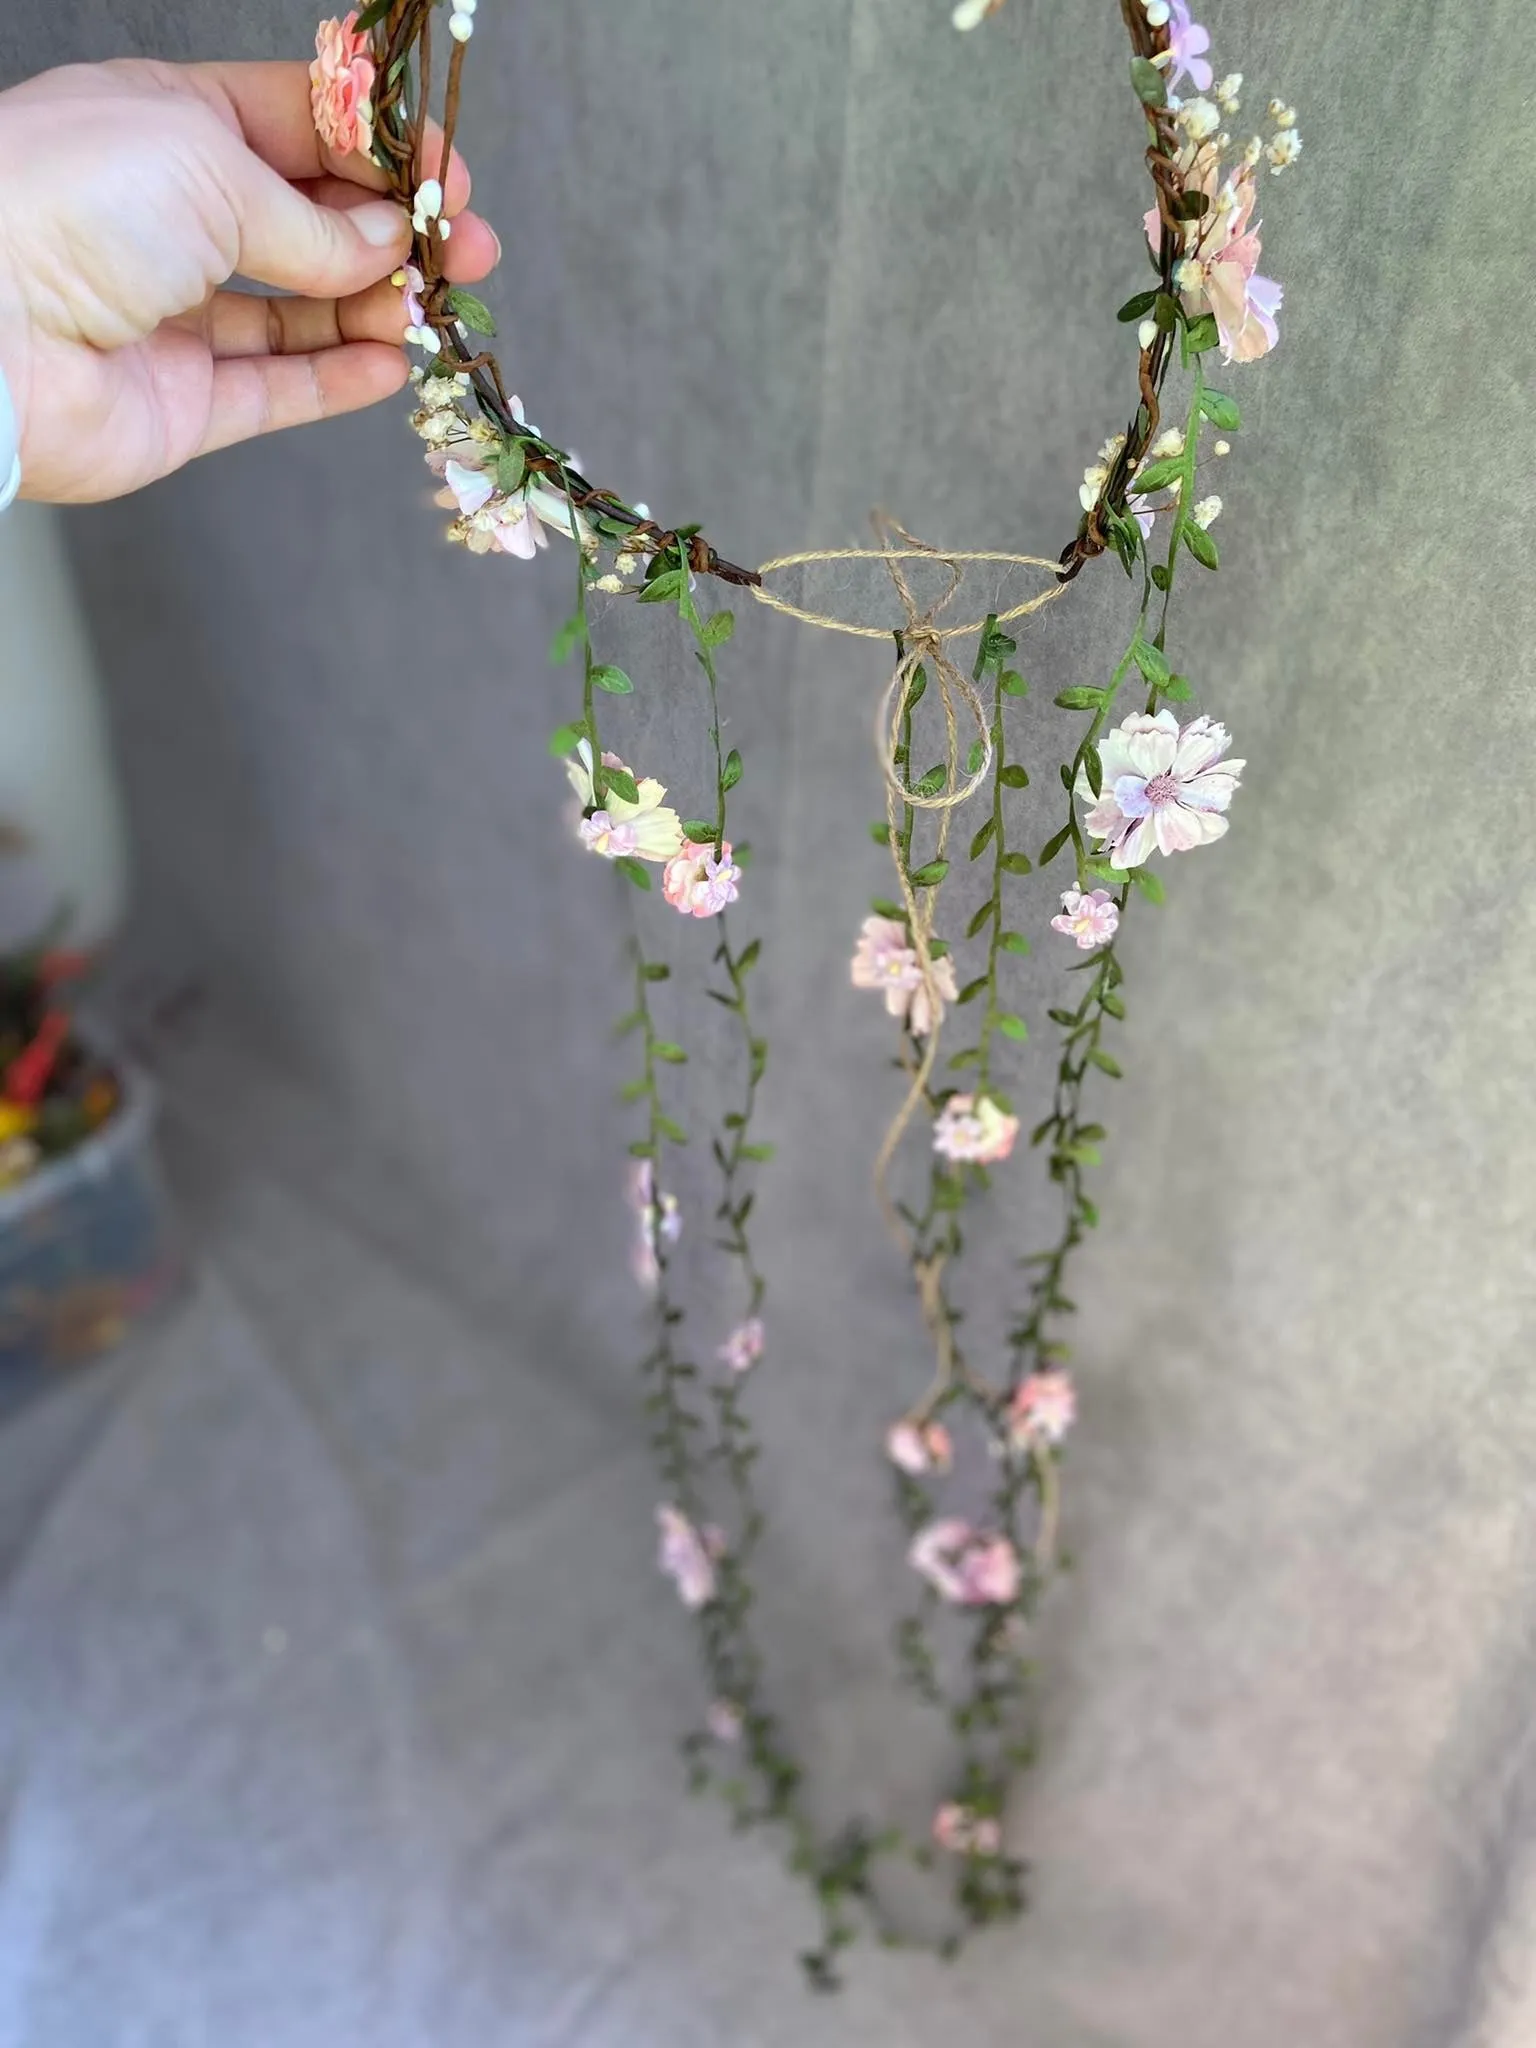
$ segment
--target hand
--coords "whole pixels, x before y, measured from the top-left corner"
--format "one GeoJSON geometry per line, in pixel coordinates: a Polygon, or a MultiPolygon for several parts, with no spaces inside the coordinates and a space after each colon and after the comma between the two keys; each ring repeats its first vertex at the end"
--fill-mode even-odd
{"type": "MultiPolygon", "coordinates": [[[[383,175],[361,155],[338,161],[323,150],[312,125],[307,67],[300,63],[177,66],[130,61],[52,71],[0,96],[0,357],[20,424],[25,497],[88,502],[129,492],[206,453],[252,436],[365,406],[396,393],[405,381],[403,299],[388,277],[407,257],[411,227],[402,209],[380,197],[383,175]],[[268,298],[221,289],[235,273],[298,296],[268,298]]],[[[501,254],[494,232],[466,208],[470,177],[455,155],[443,210],[456,218],[445,261],[456,283],[483,278],[501,254]]],[[[427,162],[435,173],[441,139],[429,135],[427,162]]]]}

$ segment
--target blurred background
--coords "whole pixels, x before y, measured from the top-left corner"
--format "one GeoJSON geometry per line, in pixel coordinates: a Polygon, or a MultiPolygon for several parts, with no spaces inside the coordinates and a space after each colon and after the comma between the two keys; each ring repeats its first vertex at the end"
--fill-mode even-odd
{"type": "MultiPolygon", "coordinates": [[[[1536,1387],[1532,1387],[1536,893],[1528,868],[1532,307],[1526,204],[1536,166],[1525,8],[1210,3],[1217,64],[1297,106],[1308,154],[1266,198],[1265,266],[1288,286],[1278,353],[1226,377],[1246,422],[1221,476],[1223,569],[1179,604],[1177,660],[1250,763],[1222,848],[1186,864],[1127,939],[1129,1027],[1083,1307],[1065,1526],[1075,1565],[1040,1627],[1041,1754],[1013,1819],[1034,1908],[957,1968],[865,1954],[839,2002],[808,2002],[791,1961],[812,1923],[771,1849],[683,1798],[674,1739],[702,1707],[687,1631],[651,1560],[654,1493],[632,1371],[643,1329],[626,1265],[620,909],[606,875],[572,854],[547,733],[572,712],[571,679],[544,659],[570,593],[560,560],[480,562],[446,548],[401,407],[223,454],[127,503],[0,520],[5,944],[62,892],[111,947],[103,1021],[153,1075],[186,1275],[109,1360],[0,1407],[0,2033],[5,2048],[622,2048],[1024,2042],[1053,2048],[1518,2048],[1536,2038],[1536,1387]]],[[[940,0],[483,2],[460,133],[507,258],[489,288],[512,381],[596,477],[708,531],[735,560],[862,541],[877,503],[930,541],[1055,555],[1076,525],[1079,474],[1125,414],[1135,345],[1113,309],[1143,282],[1144,179],[1116,6],[1020,0],[965,38],[940,0]]],[[[881,805],[868,725],[885,658],[741,607],[724,690],[756,859],[745,896],[774,1040],[758,1236],[773,1286],[753,1397],[768,1445],[768,1633],[783,1702],[827,1814],[879,1804],[920,1828],[943,1784],[944,1752],[893,1688],[886,1645],[906,1578],[879,1437],[927,1378],[903,1279],[868,1196],[868,1156],[890,1099],[885,1018],[847,988],[847,957],[881,864],[862,827],[881,805]]],[[[294,0],[8,0],[0,83],[77,58],[308,56],[315,22],[294,0]]],[[[1020,641],[1037,819],[1065,731],[1054,690],[1102,677],[1130,623],[1120,571],[1100,563],[1020,641]]],[[[615,606],[602,643],[641,683],[614,734],[680,791],[700,784],[696,673],[662,621],[615,606]]],[[[1049,1207],[1031,1186],[977,1250],[996,1291],[1049,1207]]],[[[1041,1019],[1062,961],[1037,947],[1019,1007],[1041,1019]]]]}

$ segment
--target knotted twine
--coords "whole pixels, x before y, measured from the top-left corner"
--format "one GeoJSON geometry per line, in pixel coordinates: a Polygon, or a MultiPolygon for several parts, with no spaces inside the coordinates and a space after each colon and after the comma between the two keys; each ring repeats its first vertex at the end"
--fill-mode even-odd
{"type": "Polygon", "coordinates": [[[949,657],[946,644],[980,635],[989,619],[941,625],[939,619],[962,585],[965,565],[988,563],[1045,570],[1053,581],[1037,595],[990,618],[1000,627],[1037,613],[1068,586],[1060,579],[1060,564],[1043,558],[998,551],[946,551],[921,542],[889,518],[875,516],[879,547],[808,551],[776,558],[762,565],[752,595],[761,604],[815,628],[865,638],[897,640],[898,661],[875,714],[875,743],[884,771],[888,836],[929,1011],[930,1027],[906,1097],[887,1132],[874,1166],[875,1193],[894,1239],[912,1254],[924,1315],[937,1344],[941,1379],[946,1385],[952,1373],[953,1344],[940,1296],[943,1257],[919,1261],[886,1186],[890,1165],[913,1116],[924,1101],[937,1062],[943,1006],[931,947],[941,883],[918,890],[897,853],[902,807],[939,813],[936,859],[945,859],[952,816],[988,779],[993,765],[992,729],[976,683],[949,657]],[[880,561],[889,572],[905,617],[899,630],[863,625],[796,606],[766,587],[768,577],[787,570],[842,561],[880,561]],[[904,712],[919,669],[931,669],[936,681],[946,728],[945,785],[930,796],[910,787],[899,755],[904,712]],[[942,564],[949,573],[946,588],[925,608],[917,603],[904,564],[914,561],[942,564]],[[961,713],[974,724],[983,751],[977,771],[961,776],[961,713]]]}

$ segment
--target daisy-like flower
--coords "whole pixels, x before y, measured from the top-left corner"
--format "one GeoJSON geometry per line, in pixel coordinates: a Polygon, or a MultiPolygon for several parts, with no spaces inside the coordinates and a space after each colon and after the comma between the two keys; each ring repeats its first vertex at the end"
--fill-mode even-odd
{"type": "Polygon", "coordinates": [[[701,1533],[677,1507],[663,1503],[655,1512],[660,1534],[657,1561],[659,1569],[673,1580],[682,1603],[692,1611],[701,1608],[715,1597],[716,1575],[707,1533],[701,1533]]]}
{"type": "Polygon", "coordinates": [[[1005,1160],[1011,1152],[1019,1127],[1018,1117],[1006,1113],[989,1097],[976,1098],[969,1094],[953,1095],[934,1124],[934,1150],[956,1163],[990,1164],[1005,1160]]]}
{"type": "Polygon", "coordinates": [[[357,30],[357,11],[320,23],[316,38],[316,57],[310,67],[311,100],[314,125],[323,143],[338,156],[371,153],[373,145],[373,89],[377,73],[370,55],[370,36],[357,30]]]}
{"type": "Polygon", "coordinates": [[[738,1375],[746,1374],[762,1355],[765,1347],[765,1333],[762,1319],[754,1317],[740,1325],[717,1351],[717,1357],[738,1375]]]}
{"type": "Polygon", "coordinates": [[[662,889],[666,901],[683,914],[701,918],[717,915],[738,899],[742,870],[733,862],[731,842],[723,840],[718,856],[713,845],[684,839],[665,866],[662,889]]]}
{"type": "Polygon", "coordinates": [[[1073,888],[1062,894],[1063,912],[1051,919],[1051,928],[1059,933],[1074,938],[1079,949],[1089,950],[1106,943],[1115,936],[1119,920],[1119,911],[1109,891],[1099,888],[1085,894],[1073,888]]]}
{"type": "Polygon", "coordinates": [[[1104,842],[1103,849],[1116,868],[1140,867],[1154,851],[1169,854],[1213,842],[1228,831],[1227,811],[1246,762],[1223,759],[1231,740],[1224,726],[1204,715],[1181,729],[1173,712],[1165,708],[1154,715],[1135,713],[1105,735],[1100,743],[1101,793],[1096,799],[1081,772],[1074,792],[1087,806],[1086,829],[1104,842]]]}
{"type": "Polygon", "coordinates": [[[874,915],[865,918],[850,970],[853,987],[883,991],[888,1015],[905,1021],[914,1036],[924,1038],[943,1017],[945,1002],[955,1002],[957,994],[952,961],[947,954],[932,962],[932,977],[938,1002],[931,1001],[917,953],[908,942],[907,927],[898,921],[874,915]]]}
{"type": "Polygon", "coordinates": [[[1032,1374],[1021,1382],[1009,1405],[1007,1426],[1009,1439],[1015,1450],[1029,1450],[1058,1445],[1063,1441],[1076,1416],[1076,1394],[1070,1376],[1064,1371],[1045,1371],[1032,1374]]]}
{"type": "Polygon", "coordinates": [[[933,1521],[916,1536],[908,1552],[910,1565],[947,1601],[964,1606],[1008,1605],[1016,1598],[1022,1581],[1018,1554],[1007,1537],[987,1535],[957,1517],[933,1521]]]}
{"type": "MultiPolygon", "coordinates": [[[[684,843],[680,821],[675,811],[664,805],[665,787],[653,778],[635,778],[637,800],[627,800],[610,787],[605,790],[602,810],[595,809],[591,743],[585,737],[579,742],[576,755],[566,761],[566,772],[584,816],[578,829],[584,844],[611,859],[626,855],[657,863],[669,863],[684,843]]],[[[602,765],[629,774],[629,770],[619,757],[605,751],[602,765]]]]}
{"type": "Polygon", "coordinates": [[[933,1421],[920,1423],[910,1418],[904,1418],[892,1426],[886,1436],[886,1451],[891,1462],[908,1475],[916,1477],[931,1471],[949,1472],[952,1462],[952,1442],[948,1431],[941,1422],[933,1421]]]}
{"type": "Polygon", "coordinates": [[[969,1806],[952,1802],[941,1805],[936,1811],[932,1825],[932,1837],[937,1846],[949,1853],[986,1857],[997,1857],[1001,1848],[1001,1829],[996,1818],[979,1814],[969,1806]]]}

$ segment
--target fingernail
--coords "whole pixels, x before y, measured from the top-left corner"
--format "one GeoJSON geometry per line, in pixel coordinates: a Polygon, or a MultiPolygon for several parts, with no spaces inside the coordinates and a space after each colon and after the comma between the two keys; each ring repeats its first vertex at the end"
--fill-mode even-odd
{"type": "Polygon", "coordinates": [[[348,217],[359,235],[370,245],[381,250],[400,248],[405,241],[408,222],[404,210],[388,201],[376,201],[354,208],[348,217]]]}
{"type": "Polygon", "coordinates": [[[491,235],[495,248],[494,263],[499,264],[502,259],[503,250],[500,238],[493,227],[487,223],[487,228],[491,235]]]}

